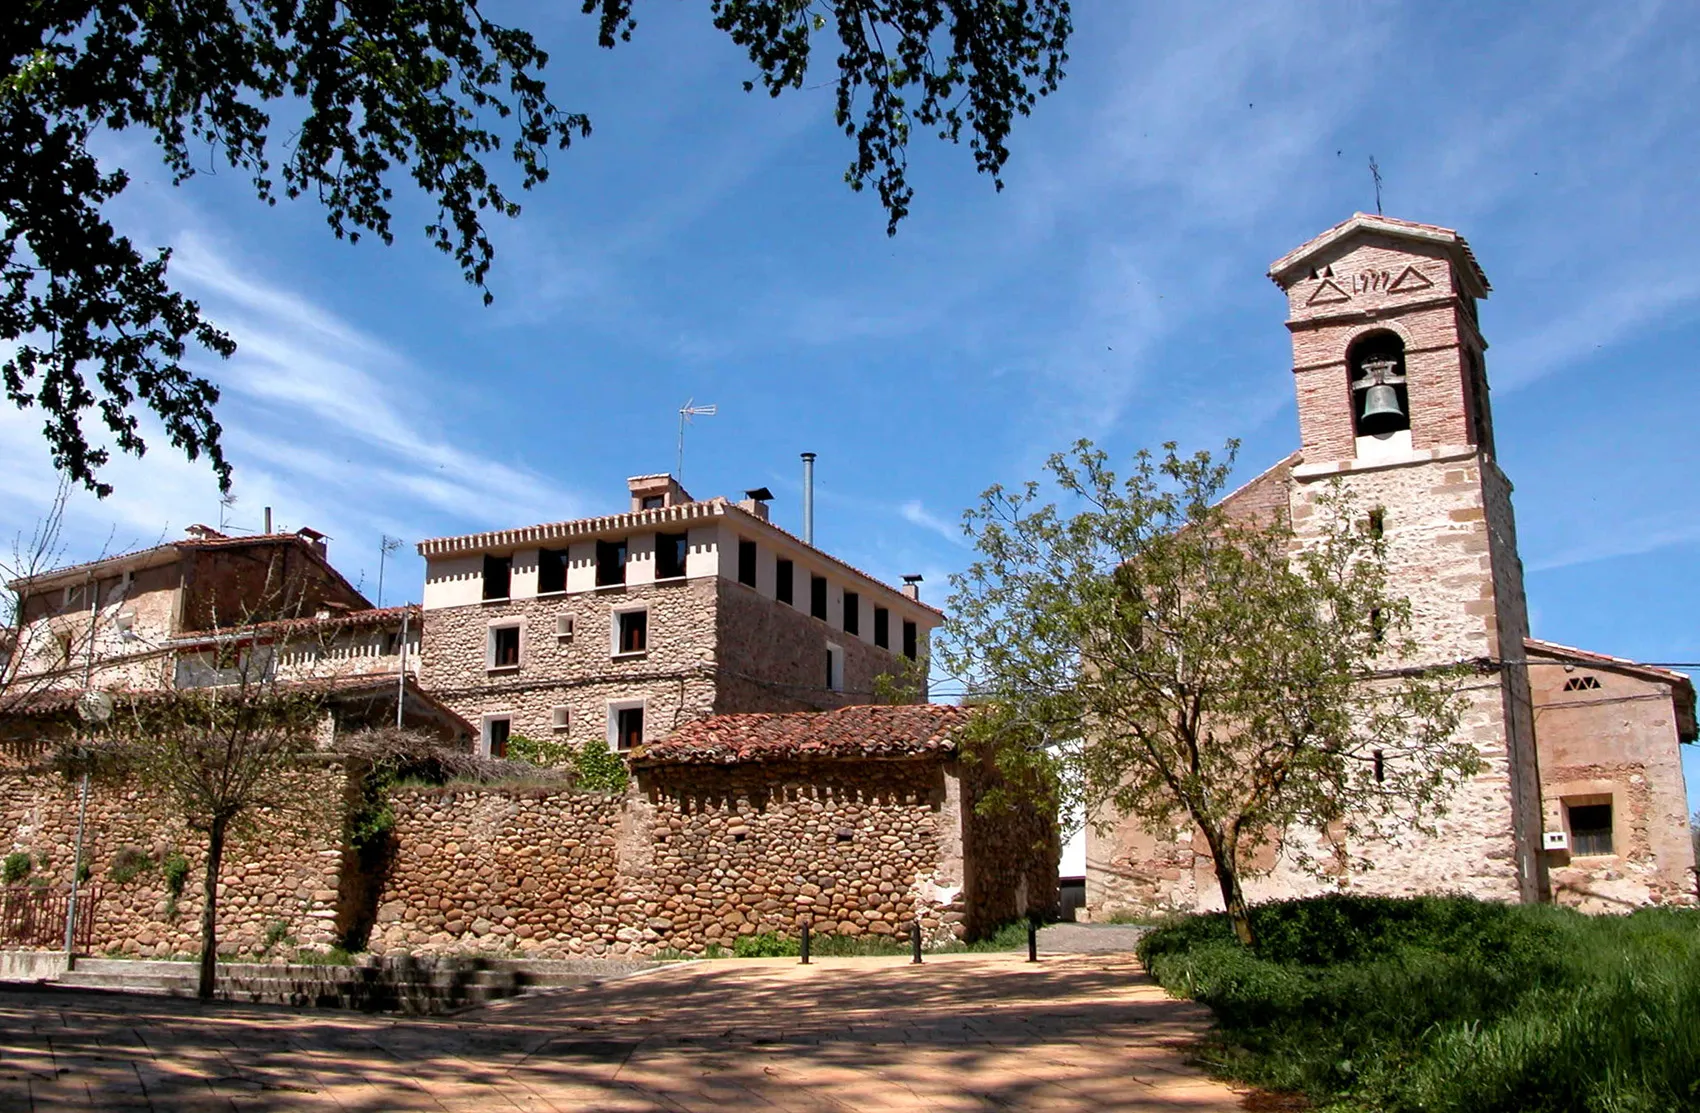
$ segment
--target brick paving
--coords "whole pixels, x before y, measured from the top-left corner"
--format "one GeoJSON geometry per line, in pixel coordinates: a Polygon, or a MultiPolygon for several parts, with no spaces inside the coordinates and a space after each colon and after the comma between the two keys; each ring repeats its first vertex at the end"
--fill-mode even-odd
{"type": "Polygon", "coordinates": [[[513,999],[445,1018],[417,1019],[53,990],[0,990],[0,1110],[556,1110],[584,1113],[649,1110],[880,1111],[894,1110],[1212,1111],[1242,1108],[1240,1096],[1187,1063],[1186,1049],[1210,1022],[1206,1009],[1167,998],[1125,954],[1090,954],[1025,963],[1020,955],[942,955],[915,967],[893,958],[824,959],[806,968],[789,959],[686,963],[603,985],[513,999]]]}

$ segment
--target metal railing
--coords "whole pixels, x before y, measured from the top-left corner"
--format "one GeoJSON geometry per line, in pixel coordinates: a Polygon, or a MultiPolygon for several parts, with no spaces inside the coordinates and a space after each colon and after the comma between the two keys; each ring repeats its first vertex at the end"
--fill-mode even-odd
{"type": "MultiPolygon", "coordinates": [[[[25,885],[12,885],[0,890],[0,948],[61,950],[64,946],[69,896],[68,889],[39,888],[25,885]]],[[[78,952],[87,952],[92,943],[96,912],[100,896],[98,887],[79,888],[77,899],[77,920],[74,945],[78,952]]]]}

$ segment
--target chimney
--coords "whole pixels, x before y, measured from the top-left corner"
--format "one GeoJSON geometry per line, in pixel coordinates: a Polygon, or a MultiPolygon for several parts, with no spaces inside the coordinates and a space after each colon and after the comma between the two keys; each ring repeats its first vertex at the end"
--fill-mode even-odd
{"type": "Polygon", "coordinates": [[[272,508],[268,506],[264,508],[264,525],[263,534],[270,535],[273,531],[273,525],[272,508]]]}
{"type": "Polygon", "coordinates": [[[738,503],[739,507],[750,513],[762,521],[769,521],[769,510],[768,503],[773,497],[772,491],[764,487],[745,490],[745,498],[738,503]]]}
{"type": "Polygon", "coordinates": [[[901,591],[906,598],[919,602],[920,598],[920,584],[924,578],[921,574],[907,574],[902,576],[904,585],[901,591]]]}
{"type": "Polygon", "coordinates": [[[814,475],[814,465],[817,455],[812,452],[802,452],[801,457],[803,464],[803,539],[806,544],[813,545],[814,475]]]}

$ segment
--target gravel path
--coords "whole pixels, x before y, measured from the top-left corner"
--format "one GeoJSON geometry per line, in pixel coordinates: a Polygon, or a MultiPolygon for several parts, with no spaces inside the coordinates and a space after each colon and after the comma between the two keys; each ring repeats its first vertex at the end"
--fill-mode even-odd
{"type": "Polygon", "coordinates": [[[1038,943],[1041,953],[1092,954],[1117,953],[1133,953],[1139,939],[1151,928],[1139,925],[1069,923],[1058,923],[1043,927],[1039,933],[1038,943]]]}

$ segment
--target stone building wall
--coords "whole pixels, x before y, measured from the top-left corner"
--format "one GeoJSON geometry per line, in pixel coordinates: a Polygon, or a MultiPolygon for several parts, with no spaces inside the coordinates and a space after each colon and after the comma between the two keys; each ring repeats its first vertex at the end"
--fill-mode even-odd
{"type": "MultiPolygon", "coordinates": [[[[206,839],[133,784],[92,782],[85,825],[84,856],[91,870],[83,892],[95,891],[93,954],[161,957],[198,953],[206,839]],[[182,854],[191,868],[174,908],[160,865],[172,853],[182,854]],[[127,882],[115,881],[111,868],[121,851],[142,852],[153,864],[127,882]]],[[[234,830],[226,841],[219,894],[220,954],[228,956],[260,953],[270,932],[280,932],[300,946],[330,946],[335,940],[342,834],[343,771],[339,765],[323,765],[302,773],[308,784],[300,795],[302,806],[284,815],[261,814],[252,828],[234,830]]],[[[38,861],[30,876],[61,890],[69,887],[76,844],[78,785],[55,773],[29,772],[13,761],[0,771],[0,853],[27,852],[38,861]]]]}
{"type": "Polygon", "coordinates": [[[582,745],[587,739],[606,739],[608,700],[645,698],[645,732],[652,738],[712,711],[714,695],[715,580],[702,578],[605,589],[595,592],[429,610],[424,615],[421,686],[476,726],[486,714],[511,714],[513,733],[582,745]],[[612,650],[612,625],[618,609],[648,605],[648,650],[641,655],[616,657],[612,650]],[[494,624],[518,620],[522,624],[521,663],[517,669],[493,670],[486,667],[487,630],[494,624]],[[557,618],[570,614],[574,627],[570,640],[557,637],[557,618]],[[554,729],[553,711],[556,706],[567,706],[569,725],[564,731],[554,729]]]}
{"type": "Polygon", "coordinates": [[[1537,739],[1540,748],[1544,829],[1567,832],[1567,805],[1609,803],[1613,810],[1613,854],[1581,855],[1569,850],[1547,853],[1553,900],[1589,911],[1618,912],[1649,904],[1692,905],[1696,903],[1695,861],[1687,824],[1687,802],[1680,756],[1679,730],[1671,683],[1624,671],[1572,663],[1531,651],[1537,739]],[[1588,678],[1600,686],[1564,691],[1565,681],[1588,678]]]}
{"type": "Polygon", "coordinates": [[[1060,835],[1054,812],[1030,803],[1012,802],[983,814],[980,805],[1000,780],[991,763],[968,758],[959,763],[963,785],[962,820],[964,839],[965,886],[968,914],[965,925],[968,936],[977,938],[1010,921],[1031,916],[1054,917],[1060,912],[1059,862],[1061,854],[1060,835]]]}
{"type": "MultiPolygon", "coordinates": [[[[890,650],[872,645],[871,617],[860,635],[849,634],[809,615],[806,582],[798,599],[805,610],[777,601],[733,580],[718,579],[717,616],[720,644],[739,648],[735,656],[718,662],[715,714],[820,710],[873,702],[877,676],[894,674],[903,668],[901,616],[893,613],[890,650]],[[829,642],[843,649],[842,692],[827,688],[826,657],[829,642]]],[[[922,690],[914,702],[924,702],[927,694],[922,690]]],[[[924,656],[924,644],[917,649],[924,656]]]]}

